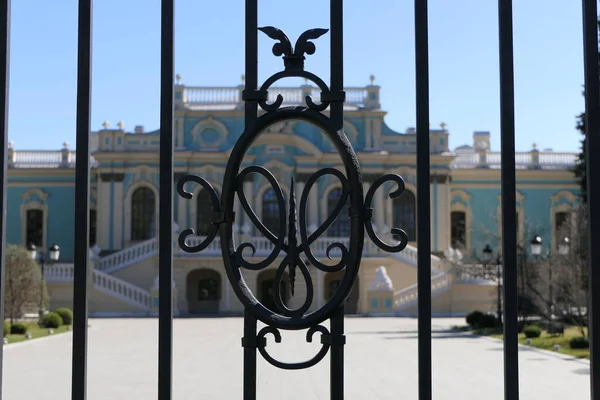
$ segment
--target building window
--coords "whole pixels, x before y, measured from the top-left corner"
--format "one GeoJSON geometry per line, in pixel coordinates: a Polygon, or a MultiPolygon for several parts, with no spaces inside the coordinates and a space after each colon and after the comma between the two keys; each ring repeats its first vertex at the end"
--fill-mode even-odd
{"type": "Polygon", "coordinates": [[[463,211],[452,211],[451,214],[451,244],[453,248],[466,248],[466,213],[463,211]]]}
{"type": "Polygon", "coordinates": [[[570,219],[571,214],[568,212],[556,212],[554,220],[554,232],[556,244],[557,247],[562,239],[566,238],[571,236],[571,232],[570,219]]]}
{"type": "Polygon", "coordinates": [[[209,192],[205,190],[201,190],[197,196],[196,211],[196,228],[197,226],[196,234],[200,236],[205,236],[209,233],[211,226],[211,212],[213,211],[211,198],[209,192]]]}
{"type": "Polygon", "coordinates": [[[43,234],[44,230],[43,217],[43,210],[37,209],[31,209],[26,211],[26,247],[30,244],[34,244],[37,248],[43,248],[43,234]]]}
{"type": "MultiPolygon", "coordinates": [[[[349,198],[346,197],[345,205],[337,217],[328,229],[328,236],[333,237],[346,237],[350,235],[349,203],[349,198]]],[[[343,188],[337,188],[329,191],[327,202],[327,217],[333,214],[335,208],[339,202],[343,192],[343,188]]]]}
{"type": "Polygon", "coordinates": [[[92,246],[96,244],[97,239],[96,235],[97,223],[97,211],[93,209],[90,209],[89,226],[89,245],[92,246]]]}
{"type": "Polygon", "coordinates": [[[218,278],[204,278],[199,281],[198,286],[199,289],[198,294],[198,301],[206,301],[219,300],[220,296],[219,289],[220,291],[220,283],[218,278]]]}
{"type": "Polygon", "coordinates": [[[155,203],[156,201],[154,193],[150,188],[144,187],[139,188],[133,193],[131,203],[131,240],[147,240],[155,236],[155,203]]]}
{"type": "Polygon", "coordinates": [[[277,236],[279,227],[279,205],[275,191],[273,189],[269,189],[264,192],[262,199],[262,221],[266,228],[270,231],[277,236]]]}
{"type": "Polygon", "coordinates": [[[409,241],[416,241],[416,199],[414,193],[408,190],[407,190],[399,197],[393,200],[393,226],[403,230],[406,232],[409,241]]]}

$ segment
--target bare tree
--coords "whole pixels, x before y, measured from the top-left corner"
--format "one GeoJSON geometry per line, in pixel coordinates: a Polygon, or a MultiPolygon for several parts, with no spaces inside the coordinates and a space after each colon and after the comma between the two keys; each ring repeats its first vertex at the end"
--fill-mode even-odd
{"type": "Polygon", "coordinates": [[[587,307],[589,303],[588,280],[588,237],[587,232],[588,217],[586,205],[581,205],[575,213],[574,218],[574,229],[570,224],[559,228],[559,246],[565,246],[558,256],[552,259],[552,281],[554,288],[552,303],[555,312],[561,314],[577,325],[582,336],[586,336],[585,328],[588,322],[587,307]]]}
{"type": "Polygon", "coordinates": [[[41,289],[41,273],[40,268],[37,264],[30,256],[26,249],[13,245],[8,245],[6,250],[5,271],[5,289],[4,310],[5,316],[9,318],[11,325],[18,319],[22,317],[27,307],[38,303],[41,295],[46,299],[45,288],[41,289]]]}

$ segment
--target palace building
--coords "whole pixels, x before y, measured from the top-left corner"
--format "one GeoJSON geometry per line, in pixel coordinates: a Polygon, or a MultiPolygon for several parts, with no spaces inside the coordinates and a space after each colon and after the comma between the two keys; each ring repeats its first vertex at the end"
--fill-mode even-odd
{"type": "MultiPolygon", "coordinates": [[[[90,315],[105,316],[152,315],[157,312],[158,280],[159,149],[160,131],[137,126],[129,132],[121,122],[112,128],[107,122],[93,136],[90,229],[91,260],[90,315]]],[[[495,310],[495,283],[457,273],[443,253],[450,248],[459,248],[464,262],[477,261],[487,243],[496,253],[500,246],[500,153],[491,150],[489,132],[474,132],[473,143],[451,149],[449,132],[443,123],[439,129],[431,129],[431,172],[432,290],[434,315],[460,315],[476,309],[495,310]]],[[[406,249],[394,255],[381,251],[366,237],[360,274],[347,304],[348,313],[414,315],[417,303],[417,256],[416,137],[414,128],[399,133],[387,126],[379,98],[380,88],[372,83],[368,87],[346,87],[345,132],[357,152],[366,188],[384,173],[398,173],[406,181],[406,193],[394,200],[387,195],[396,188],[391,182],[375,193],[373,209],[376,233],[392,243],[391,227],[405,229],[410,242],[406,249]],[[382,279],[386,280],[390,299],[378,305],[372,294],[382,279]]],[[[60,260],[44,268],[52,308],[72,304],[74,227],[75,153],[66,143],[60,151],[21,150],[12,142],[9,149],[7,236],[9,243],[46,249],[56,242],[60,247],[60,260]]],[[[190,87],[178,80],[175,87],[175,181],[189,172],[207,178],[219,193],[227,159],[244,126],[242,94],[243,87],[190,87]]],[[[240,314],[243,309],[227,282],[218,238],[202,253],[192,254],[181,251],[176,243],[180,231],[192,227],[197,235],[189,240],[191,246],[200,242],[210,226],[211,200],[199,185],[188,184],[187,189],[195,194],[191,201],[174,194],[174,305],[179,315],[210,314],[240,314]]],[[[571,219],[578,202],[578,185],[571,170],[578,154],[534,149],[517,153],[518,240],[526,244],[532,235],[542,235],[545,246],[557,246],[559,227],[571,219]]],[[[289,195],[293,175],[298,200],[311,174],[324,167],[343,169],[339,155],[318,128],[301,121],[274,124],[254,144],[243,164],[266,166],[279,181],[285,198],[289,195]]],[[[318,180],[308,195],[307,222],[309,231],[316,231],[339,201],[341,183],[329,175],[318,180]]],[[[264,177],[252,173],[244,183],[245,197],[266,227],[277,227],[279,206],[273,189],[264,177]]],[[[235,243],[253,243],[257,261],[269,253],[272,245],[258,230],[236,200],[235,243]]],[[[348,247],[349,220],[344,211],[313,245],[315,256],[326,259],[328,246],[339,241],[348,247]]],[[[319,307],[335,291],[341,275],[326,273],[309,266],[315,290],[312,307],[319,307]]],[[[244,278],[257,296],[269,305],[275,268],[244,273],[244,278]]],[[[319,100],[319,90],[312,85],[282,87],[269,93],[272,102],[278,93],[283,95],[285,105],[302,105],[307,94],[319,100]]],[[[292,308],[302,304],[307,290],[300,273],[297,279],[294,297],[287,286],[283,290],[284,301],[292,308]]],[[[334,248],[332,257],[340,256],[334,248]]]]}

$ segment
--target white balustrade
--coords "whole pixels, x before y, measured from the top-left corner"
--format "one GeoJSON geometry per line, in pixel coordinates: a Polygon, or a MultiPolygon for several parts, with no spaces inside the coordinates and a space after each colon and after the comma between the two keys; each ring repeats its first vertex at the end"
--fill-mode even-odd
{"type": "MultiPolygon", "coordinates": [[[[149,291],[136,286],[110,275],[95,269],[92,272],[92,278],[94,287],[108,294],[119,298],[124,301],[137,306],[148,311],[150,307],[150,295],[149,291]]],[[[52,283],[64,283],[73,282],[74,270],[73,264],[56,264],[46,267],[44,276],[47,282],[52,283]]]]}
{"type": "Polygon", "coordinates": [[[111,273],[149,257],[158,254],[158,242],[156,237],[123,249],[117,252],[101,258],[97,265],[97,269],[107,273],[111,273]]]}
{"type": "MultiPolygon", "coordinates": [[[[418,297],[418,285],[415,284],[398,291],[394,293],[394,307],[397,311],[416,304],[418,297]]],[[[452,282],[452,275],[448,273],[441,273],[431,277],[431,292],[433,296],[451,286],[452,282]]]]}
{"type": "MultiPolygon", "coordinates": [[[[577,153],[557,152],[539,152],[539,166],[543,168],[565,168],[575,165],[578,155],[577,153]]],[[[480,155],[474,151],[470,153],[458,153],[451,165],[454,168],[475,168],[479,163],[480,159],[480,155]]],[[[534,161],[533,152],[519,152],[515,153],[516,167],[522,169],[534,165],[538,165],[534,161]]],[[[501,162],[501,152],[495,152],[490,151],[483,153],[486,161],[482,164],[494,167],[499,167],[501,162]]]]}
{"type": "Polygon", "coordinates": [[[149,291],[136,286],[110,275],[94,269],[92,277],[94,285],[97,289],[113,295],[124,301],[135,305],[141,308],[148,310],[150,309],[150,295],[149,291]]]}
{"type": "MultiPolygon", "coordinates": [[[[240,88],[224,87],[185,87],[183,97],[185,103],[191,106],[204,105],[235,105],[242,102],[240,88]]],[[[316,87],[271,87],[268,91],[268,102],[273,103],[277,98],[278,94],[282,95],[284,100],[282,105],[301,105],[305,104],[305,95],[310,95],[315,103],[320,103],[320,89],[316,87]]],[[[363,106],[367,98],[367,92],[365,88],[353,87],[344,89],[346,93],[346,105],[355,106],[363,106]]]]}

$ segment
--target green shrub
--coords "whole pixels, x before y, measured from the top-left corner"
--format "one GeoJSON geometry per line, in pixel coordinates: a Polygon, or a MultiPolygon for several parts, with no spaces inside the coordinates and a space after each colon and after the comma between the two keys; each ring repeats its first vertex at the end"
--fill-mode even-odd
{"type": "Polygon", "coordinates": [[[51,312],[46,315],[44,319],[44,326],[48,328],[59,328],[62,324],[63,326],[63,321],[61,317],[58,313],[54,312],[51,312]]]}
{"type": "Polygon", "coordinates": [[[73,320],[73,313],[70,309],[66,308],[60,308],[55,310],[55,313],[59,314],[61,317],[64,325],[71,325],[73,320]]]}
{"type": "Polygon", "coordinates": [[[498,326],[498,322],[496,317],[492,314],[483,314],[483,315],[480,319],[477,325],[478,328],[483,329],[494,328],[498,326]]]}
{"type": "Polygon", "coordinates": [[[485,314],[480,311],[477,311],[477,310],[470,313],[466,316],[466,320],[467,324],[471,326],[475,326],[479,324],[480,320],[484,317],[485,314]]]}
{"type": "Polygon", "coordinates": [[[10,326],[10,333],[13,334],[25,334],[27,331],[27,327],[26,325],[22,323],[16,322],[10,326]]]}
{"type": "Polygon", "coordinates": [[[525,327],[523,331],[524,335],[525,333],[526,338],[537,338],[541,336],[542,331],[540,327],[536,325],[530,325],[526,327],[525,327]]]}
{"type": "Polygon", "coordinates": [[[5,336],[9,333],[10,329],[10,325],[8,321],[5,320],[3,324],[3,335],[5,336]]]}
{"type": "Polygon", "coordinates": [[[572,350],[573,349],[587,349],[590,347],[590,343],[588,338],[582,336],[580,337],[575,337],[569,340],[569,344],[572,350]]]}

